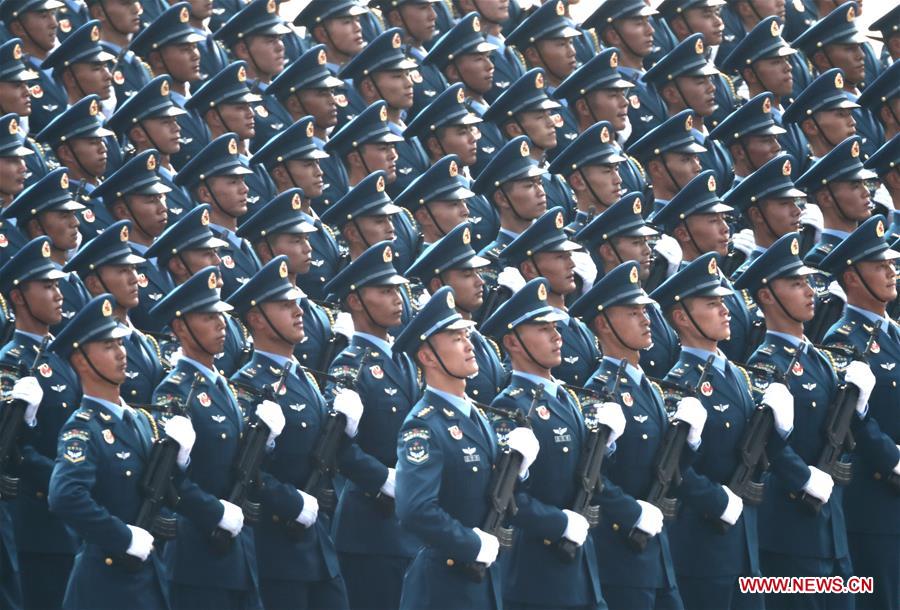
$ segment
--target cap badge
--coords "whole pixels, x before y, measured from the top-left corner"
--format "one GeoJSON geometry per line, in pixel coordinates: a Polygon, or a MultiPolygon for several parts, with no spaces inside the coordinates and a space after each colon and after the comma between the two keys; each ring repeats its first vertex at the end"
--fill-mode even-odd
{"type": "Polygon", "coordinates": [[[314,126],[313,121],[309,121],[307,124],[306,130],[306,134],[307,138],[312,138],[314,135],[314,126]]]}
{"type": "Polygon", "coordinates": [[[715,177],[711,175],[708,179],[707,183],[708,191],[711,192],[715,192],[716,188],[716,182],[715,177]]]}
{"type": "Polygon", "coordinates": [[[528,144],[526,140],[521,143],[520,149],[520,153],[522,157],[528,157],[530,154],[530,149],[528,144]]]}
{"type": "Polygon", "coordinates": [[[543,74],[539,72],[535,77],[535,88],[538,89],[543,89],[544,87],[544,79],[543,74]]]}
{"type": "Polygon", "coordinates": [[[102,314],[104,317],[108,317],[112,315],[112,307],[111,303],[109,299],[104,299],[101,309],[102,314]]]}
{"type": "Polygon", "coordinates": [[[637,284],[639,280],[639,274],[637,266],[632,266],[629,276],[629,279],[632,284],[637,284]]]}
{"type": "Polygon", "coordinates": [[[462,241],[464,245],[469,245],[471,242],[471,233],[469,228],[465,227],[462,234],[462,241]]]}
{"type": "Polygon", "coordinates": [[[636,214],[641,214],[642,212],[642,205],[641,198],[639,197],[635,197],[633,204],[633,213],[636,214]]]}
{"type": "Polygon", "coordinates": [[[856,17],[856,13],[854,8],[852,5],[848,7],[846,14],[846,19],[848,22],[852,22],[855,18],[856,17]]]}
{"type": "Polygon", "coordinates": [[[481,30],[480,20],[477,16],[472,19],[472,25],[473,31],[478,32],[481,30]]]}
{"type": "Polygon", "coordinates": [[[380,193],[385,191],[385,181],[384,176],[379,176],[376,183],[376,191],[380,193]]]}
{"type": "Polygon", "coordinates": [[[792,165],[789,159],[784,161],[784,163],[782,167],[782,172],[783,176],[790,176],[792,172],[792,165]]]}
{"type": "Polygon", "coordinates": [[[840,73],[835,74],[834,83],[836,89],[843,89],[844,85],[844,82],[843,75],[840,73]]]}
{"type": "Polygon", "coordinates": [[[776,20],[773,20],[770,27],[770,32],[773,38],[779,37],[781,33],[781,28],[779,24],[776,20]]]}
{"type": "Polygon", "coordinates": [[[601,128],[600,135],[600,139],[603,144],[607,144],[610,140],[610,136],[608,128],[605,126],[601,128]]]}
{"type": "Polygon", "coordinates": [[[246,70],[245,68],[242,64],[238,69],[237,74],[237,78],[238,82],[245,82],[247,77],[246,70]]]}
{"type": "Polygon", "coordinates": [[[156,157],[151,154],[147,159],[146,166],[147,171],[153,171],[156,169],[157,165],[156,157]]]}
{"type": "Polygon", "coordinates": [[[97,26],[93,26],[90,33],[90,39],[92,42],[96,42],[100,40],[100,34],[99,27],[97,26]]]}
{"type": "Polygon", "coordinates": [[[169,96],[170,92],[170,86],[168,80],[163,80],[160,87],[160,95],[166,97],[164,96],[169,96]]]}
{"type": "Polygon", "coordinates": [[[69,188],[69,179],[67,173],[63,173],[60,178],[60,188],[66,190],[69,188]]]}
{"type": "Polygon", "coordinates": [[[448,292],[446,302],[448,308],[451,309],[455,309],[455,300],[452,292],[448,292]]]}
{"type": "Polygon", "coordinates": [[[402,42],[401,37],[399,33],[395,33],[393,37],[391,42],[392,46],[392,48],[397,49],[401,47],[402,42]]]}
{"type": "Polygon", "coordinates": [[[96,100],[92,100],[89,106],[89,115],[92,116],[96,116],[99,112],[99,105],[96,100]]]}
{"type": "Polygon", "coordinates": [[[465,93],[463,88],[459,88],[457,92],[457,97],[456,95],[457,103],[462,105],[465,101],[465,93]]]}
{"type": "Polygon", "coordinates": [[[237,143],[236,139],[232,138],[230,138],[228,144],[228,150],[229,154],[234,155],[238,154],[238,150],[237,143]]]}
{"type": "Polygon", "coordinates": [[[390,246],[386,246],[383,252],[383,263],[391,263],[393,259],[393,255],[392,250],[390,246]]]}
{"type": "Polygon", "coordinates": [[[204,209],[201,214],[200,221],[201,226],[205,226],[209,225],[210,221],[210,217],[208,209],[204,209]]]}
{"type": "Polygon", "coordinates": [[[208,278],[207,285],[209,290],[215,290],[218,285],[218,276],[214,271],[210,273],[208,278]]]}
{"type": "Polygon", "coordinates": [[[618,64],[618,54],[614,52],[610,54],[609,65],[612,68],[617,68],[618,64]]]}
{"type": "Polygon", "coordinates": [[[127,225],[126,225],[121,228],[119,238],[120,236],[120,242],[127,242],[129,239],[129,230],[127,225]]]}
{"type": "Polygon", "coordinates": [[[859,157],[860,151],[859,140],[855,140],[852,144],[851,146],[851,150],[850,151],[851,157],[855,158],[859,157]]]}
{"type": "Polygon", "coordinates": [[[284,260],[280,263],[279,270],[279,277],[283,279],[288,277],[288,269],[287,264],[284,260]]]}
{"type": "Polygon", "coordinates": [[[709,275],[717,275],[718,268],[716,259],[714,257],[710,259],[708,266],[708,271],[709,275]]]}
{"type": "Polygon", "coordinates": [[[180,12],[179,15],[179,21],[182,23],[187,23],[189,20],[189,11],[187,7],[183,7],[180,12]]]}
{"type": "Polygon", "coordinates": [[[689,114],[686,119],[685,122],[685,131],[689,131],[693,129],[693,115],[689,114]]]}
{"type": "Polygon", "coordinates": [[[703,40],[702,38],[698,38],[695,43],[695,52],[698,56],[699,55],[703,54],[704,50],[704,45],[703,40]]]}
{"type": "Polygon", "coordinates": [[[21,46],[18,43],[14,46],[13,51],[13,58],[16,60],[22,59],[21,58],[23,54],[21,46]]]}
{"type": "Polygon", "coordinates": [[[876,225],[875,230],[876,235],[878,238],[882,238],[885,234],[885,229],[883,221],[879,220],[876,225]]]}
{"type": "Polygon", "coordinates": [[[275,13],[277,8],[275,0],[269,0],[266,5],[266,9],[268,13],[275,13]]]}
{"type": "Polygon", "coordinates": [[[321,49],[318,54],[317,59],[317,63],[320,65],[325,65],[327,62],[327,55],[325,50],[321,49]]]}
{"type": "Polygon", "coordinates": [[[51,249],[49,241],[44,241],[41,248],[41,253],[43,258],[49,258],[51,255],[51,249]]]}
{"type": "Polygon", "coordinates": [[[562,229],[564,226],[564,218],[562,213],[561,212],[556,215],[555,222],[555,227],[558,229],[562,229]]]}
{"type": "Polygon", "coordinates": [[[9,123],[8,128],[9,134],[11,135],[15,135],[18,131],[18,123],[16,119],[12,118],[9,123]]]}
{"type": "Polygon", "coordinates": [[[797,238],[793,238],[790,247],[790,251],[792,255],[797,256],[799,255],[799,241],[797,238]]]}
{"type": "Polygon", "coordinates": [[[457,177],[459,172],[458,167],[458,166],[455,160],[450,162],[448,170],[449,174],[451,178],[457,177]]]}
{"type": "Polygon", "coordinates": [[[540,301],[547,301],[547,292],[546,285],[543,283],[538,284],[537,297],[540,301]]]}
{"type": "Polygon", "coordinates": [[[557,2],[556,9],[556,14],[559,16],[564,16],[565,14],[565,7],[562,1],[561,0],[557,2]]]}
{"type": "Polygon", "coordinates": [[[764,98],[762,108],[763,113],[770,113],[771,111],[771,100],[768,96],[764,98]]]}
{"type": "Polygon", "coordinates": [[[380,109],[379,117],[382,122],[386,122],[388,118],[387,109],[386,110],[386,105],[382,105],[380,109]]]}

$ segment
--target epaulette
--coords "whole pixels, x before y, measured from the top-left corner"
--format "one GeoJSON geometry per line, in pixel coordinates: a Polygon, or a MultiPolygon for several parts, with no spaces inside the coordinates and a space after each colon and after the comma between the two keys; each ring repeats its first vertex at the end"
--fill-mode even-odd
{"type": "Polygon", "coordinates": [[[305,370],[304,371],[304,372],[306,376],[314,387],[318,390],[320,390],[319,384],[318,383],[314,376],[309,371],[305,370]]]}
{"type": "Polygon", "coordinates": [[[506,394],[511,397],[515,397],[523,393],[525,388],[517,387],[512,389],[506,394]]]}
{"type": "Polygon", "coordinates": [[[668,374],[667,376],[670,376],[675,379],[679,379],[685,375],[690,369],[690,365],[686,364],[682,364],[673,368],[668,374]]]}
{"type": "Polygon", "coordinates": [[[0,296],[0,310],[2,310],[2,313],[5,318],[9,318],[9,312],[7,304],[5,299],[1,294],[0,296]]]}
{"type": "Polygon", "coordinates": [[[243,340],[246,345],[249,337],[249,333],[247,329],[241,320],[237,317],[231,316],[236,322],[241,332],[243,340]]]}
{"type": "Polygon", "coordinates": [[[770,343],[766,343],[759,347],[757,351],[764,355],[769,356],[773,355],[777,350],[777,345],[770,343]]]}
{"type": "Polygon", "coordinates": [[[181,371],[174,371],[171,375],[168,381],[175,384],[180,384],[185,378],[185,374],[181,371]]]}
{"type": "Polygon", "coordinates": [[[594,49],[594,53],[598,53],[604,48],[599,39],[594,29],[587,29],[581,28],[581,31],[587,34],[593,44],[594,49]]]}
{"type": "Polygon", "coordinates": [[[405,207],[401,207],[401,211],[407,216],[410,221],[413,228],[419,227],[418,223],[415,219],[412,213],[409,209],[405,207]]]}
{"type": "Polygon", "coordinates": [[[563,384],[564,389],[571,395],[579,409],[580,409],[582,405],[581,401],[575,391],[568,387],[564,385],[563,384]]]}
{"type": "Polygon", "coordinates": [[[740,292],[746,306],[747,306],[748,310],[756,308],[756,304],[754,300],[747,289],[742,289],[740,292]]]}
{"type": "Polygon", "coordinates": [[[835,333],[836,332],[843,335],[848,335],[854,330],[856,323],[848,320],[835,329],[835,333]]]}
{"type": "Polygon", "coordinates": [[[155,338],[148,334],[141,333],[152,345],[156,353],[159,362],[162,363],[163,361],[162,355],[158,341],[155,338]]]}
{"type": "Polygon", "coordinates": [[[746,369],[738,365],[734,365],[742,374],[746,382],[748,388],[752,391],[754,385],[748,372],[746,369]]]}
{"type": "Polygon", "coordinates": [[[440,410],[446,419],[453,419],[457,418],[456,413],[451,409],[445,407],[440,410]]]}
{"type": "Polygon", "coordinates": [[[602,384],[606,384],[608,382],[609,378],[609,374],[601,372],[598,372],[592,377],[602,384]]]}
{"type": "Polygon", "coordinates": [[[455,2],[452,0],[442,0],[447,7],[448,11],[450,15],[454,21],[458,20],[461,16],[456,9],[455,2]]]}
{"type": "Polygon", "coordinates": [[[635,165],[641,175],[642,179],[646,181],[647,177],[646,178],[646,173],[643,167],[639,161],[634,157],[630,155],[626,155],[629,160],[635,165]]]}
{"type": "Polygon", "coordinates": [[[512,47],[506,47],[508,48],[512,48],[514,55],[519,62],[523,69],[527,69],[527,63],[522,53],[521,53],[516,49],[512,47]]]}
{"type": "Polygon", "coordinates": [[[82,407],[75,415],[75,418],[84,421],[89,421],[93,418],[94,412],[91,408],[82,407]]]}
{"type": "Polygon", "coordinates": [[[137,412],[142,414],[147,420],[151,428],[153,441],[157,441],[159,438],[159,433],[157,424],[155,419],[150,412],[143,408],[137,410],[137,412]]]}
{"type": "Polygon", "coordinates": [[[724,79],[730,90],[732,97],[735,101],[738,97],[738,96],[734,86],[733,80],[727,75],[719,71],[720,76],[724,79]]]}
{"type": "Polygon", "coordinates": [[[488,343],[496,353],[498,358],[502,362],[503,360],[503,356],[499,347],[497,343],[491,338],[483,335],[488,343]]]}
{"type": "MultiPolygon", "coordinates": [[[[249,365],[240,370],[239,373],[240,375],[251,379],[255,377],[259,369],[259,365],[253,364],[255,365],[249,365]]],[[[280,375],[282,369],[277,369],[277,372],[272,371],[276,375],[280,375]]]]}
{"type": "Polygon", "coordinates": [[[434,411],[434,406],[428,405],[419,411],[415,416],[419,418],[424,419],[431,415],[434,411]]]}
{"type": "Polygon", "coordinates": [[[650,381],[651,386],[654,387],[660,397],[664,396],[663,390],[660,384],[655,381],[650,381]]]}
{"type": "Polygon", "coordinates": [[[839,364],[830,350],[818,350],[820,354],[824,355],[826,359],[830,362],[832,369],[836,372],[842,371],[842,367],[839,364]]]}
{"type": "Polygon", "coordinates": [[[323,222],[322,221],[321,225],[324,230],[334,239],[336,239],[336,235],[332,228],[327,224],[323,222]]]}

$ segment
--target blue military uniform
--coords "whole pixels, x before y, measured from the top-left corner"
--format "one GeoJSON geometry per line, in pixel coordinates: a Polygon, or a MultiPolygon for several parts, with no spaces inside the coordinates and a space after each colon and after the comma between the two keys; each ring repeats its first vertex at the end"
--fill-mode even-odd
{"type": "MultiPolygon", "coordinates": [[[[668,530],[664,527],[658,535],[650,537],[645,550],[637,551],[629,547],[627,537],[635,528],[642,511],[637,501],[647,495],[653,476],[653,464],[657,449],[669,425],[661,393],[657,385],[652,384],[640,368],[627,364],[623,376],[616,378],[621,361],[605,356],[588,384],[588,388],[624,406],[626,421],[624,432],[616,441],[615,453],[604,463],[604,488],[596,499],[603,514],[602,522],[591,533],[598,563],[599,579],[605,600],[612,610],[636,608],[682,608],[672,564],[668,530]]],[[[593,326],[593,318],[604,314],[609,307],[654,304],[640,286],[638,263],[629,260],[609,272],[572,306],[572,313],[593,326]]]]}
{"type": "MultiPolygon", "coordinates": [[[[56,452],[59,432],[82,398],[79,380],[67,362],[51,351],[41,351],[44,337],[17,329],[8,343],[0,349],[0,368],[4,369],[3,391],[9,391],[6,374],[20,375],[19,371],[34,368],[34,375],[44,391],[34,430],[26,433],[25,443],[20,447],[21,461],[18,465],[18,496],[2,510],[5,523],[3,545],[12,556],[6,565],[16,566],[21,575],[22,593],[12,590],[5,571],[2,597],[10,607],[20,607],[22,600],[12,599],[21,595],[27,605],[37,607],[60,607],[77,543],[58,517],[51,515],[47,503],[47,492],[56,452]]],[[[8,295],[16,286],[23,287],[25,282],[61,279],[64,275],[58,266],[50,260],[50,240],[46,237],[39,237],[25,245],[0,271],[3,279],[0,291],[8,295]]]]}
{"type": "MultiPolygon", "coordinates": [[[[894,170],[900,160],[900,139],[895,136],[889,140],[876,151],[873,155],[868,158],[864,164],[865,168],[873,171],[882,182],[885,176],[894,170]]],[[[888,242],[895,242],[900,236],[900,214],[896,213],[892,213],[888,234],[889,235],[888,242]]]]}
{"type": "MultiPolygon", "coordinates": [[[[66,108],[68,104],[68,96],[62,84],[52,76],[51,71],[44,69],[40,59],[31,55],[24,55],[25,66],[37,73],[38,77],[30,86],[30,90],[32,101],[32,112],[29,118],[29,128],[31,133],[36,133],[45,127],[56,114],[66,108]]],[[[45,6],[52,8],[58,7],[61,3],[56,1],[38,1],[34,2],[24,1],[21,7],[16,7],[14,2],[3,3],[10,8],[11,14],[0,14],[3,21],[8,24],[15,13],[32,11],[45,10],[45,6]]]]}
{"type": "Polygon", "coordinates": [[[111,42],[103,40],[99,43],[103,49],[116,58],[110,70],[113,78],[113,87],[118,107],[125,101],[146,85],[152,78],[151,69],[135,53],[127,48],[123,48],[111,42]]]}
{"type": "MultiPolygon", "coordinates": [[[[82,541],[72,569],[63,604],[67,608],[114,608],[126,606],[150,609],[164,609],[169,607],[164,565],[158,553],[153,553],[133,571],[124,566],[123,559],[132,542],[133,535],[126,525],[136,520],[143,500],[142,480],[149,463],[152,443],[158,436],[155,422],[148,413],[136,411],[121,401],[117,404],[86,394],[59,434],[58,455],[51,477],[48,496],[50,508],[82,541]]],[[[83,345],[90,342],[121,338],[126,331],[112,315],[112,295],[104,294],[92,300],[49,347],[62,358],[69,357],[78,349],[85,358],[83,345]]]]}
{"type": "MultiPolygon", "coordinates": [[[[77,212],[84,209],[82,205],[73,200],[68,191],[69,183],[67,169],[60,168],[51,172],[39,181],[22,192],[2,213],[3,218],[16,220],[16,227],[25,227],[32,219],[39,220],[41,214],[48,211],[77,212]]],[[[87,302],[90,299],[86,289],[75,274],[69,274],[58,283],[63,296],[62,321],[50,329],[53,333],[58,333],[87,302]]]]}
{"type": "MultiPolygon", "coordinates": [[[[899,372],[894,364],[900,356],[900,333],[896,322],[878,313],[848,304],[843,316],[830,330],[825,338],[825,343],[854,349],[859,353],[864,352],[875,324],[881,328],[881,333],[869,350],[866,358],[877,381],[869,399],[867,416],[875,420],[883,434],[872,443],[860,443],[852,457],[853,478],[844,497],[849,547],[855,575],[874,576],[874,595],[864,602],[871,601],[872,607],[896,608],[900,597],[900,581],[897,567],[900,563],[897,541],[900,536],[900,497],[888,484],[891,477],[896,481],[900,451],[896,446],[900,440],[900,421],[891,406],[895,405],[899,372]]],[[[884,217],[877,214],[861,225],[822,261],[822,267],[837,277],[860,262],[897,259],[897,252],[889,248],[885,240],[886,227],[884,217]]],[[[853,434],[860,433],[857,424],[853,434]]]]}
{"type": "MultiPolygon", "coordinates": [[[[879,77],[868,85],[856,101],[882,129],[880,141],[870,143],[864,150],[870,157],[884,143],[885,139],[883,129],[884,121],[881,115],[882,108],[888,108],[889,114],[894,112],[890,103],[900,95],[900,84],[898,84],[898,72],[900,68],[893,65],[885,69],[879,77]]],[[[860,128],[859,124],[856,129],[862,137],[871,137],[860,128]]]]}
{"type": "MultiPolygon", "coordinates": [[[[710,137],[720,142],[730,150],[733,145],[739,146],[744,152],[752,171],[760,168],[753,167],[745,138],[752,136],[760,137],[771,136],[783,136],[787,131],[776,122],[773,112],[774,95],[768,92],[764,92],[754,97],[721,121],[710,133],[710,137]]],[[[743,181],[747,176],[735,176],[735,181],[739,178],[743,181]]]]}
{"type": "MultiPolygon", "coordinates": [[[[450,231],[443,237],[425,250],[407,271],[408,276],[419,279],[426,288],[435,277],[444,283],[443,272],[456,269],[480,269],[489,264],[488,260],[478,256],[473,248],[472,229],[464,223],[450,231]]],[[[504,363],[502,354],[496,342],[473,328],[470,332],[469,338],[473,345],[478,366],[478,374],[466,380],[466,394],[479,401],[490,402],[509,382],[509,372],[504,363]]],[[[463,309],[457,304],[457,310],[463,309]]]]}
{"type": "MultiPolygon", "coordinates": [[[[0,156],[12,158],[13,157],[25,159],[34,156],[33,151],[24,145],[25,141],[19,130],[18,123],[19,119],[18,115],[10,113],[0,117],[0,156]]],[[[20,229],[12,220],[0,220],[0,265],[5,262],[18,251],[28,240],[20,229]]]]}
{"type": "MultiPolygon", "coordinates": [[[[210,545],[209,535],[216,529],[224,511],[219,499],[228,497],[235,473],[231,467],[240,451],[242,435],[246,427],[245,416],[226,378],[195,360],[182,356],[154,393],[153,402],[160,415],[183,414],[190,417],[197,436],[192,455],[189,484],[181,492],[182,503],[191,509],[191,515],[179,517],[177,537],[166,545],[165,556],[171,573],[173,608],[192,608],[202,604],[252,609],[260,608],[253,528],[244,527],[224,554],[215,552],[210,545]],[[184,404],[192,396],[191,404],[184,404]]],[[[190,313],[225,313],[233,308],[221,301],[218,286],[220,275],[216,268],[207,266],[158,303],[150,313],[169,322],[190,313]]]]}
{"type": "MultiPolygon", "coordinates": [[[[352,607],[396,607],[400,604],[401,582],[407,567],[422,545],[417,538],[401,528],[397,515],[379,506],[380,487],[388,478],[388,469],[397,466],[396,439],[405,418],[420,397],[421,391],[416,369],[409,355],[393,348],[385,339],[357,331],[345,350],[332,362],[329,373],[336,377],[355,371],[355,391],[366,398],[366,405],[355,440],[362,453],[357,459],[356,472],[347,472],[349,480],[341,492],[334,520],[333,531],[352,607]]],[[[392,263],[393,257],[390,242],[381,242],[372,246],[329,282],[325,289],[343,301],[352,291],[362,300],[359,290],[365,287],[401,286],[408,281],[398,274],[392,263]]],[[[329,382],[324,396],[330,398],[336,388],[329,382]]]]}
{"type": "MultiPolygon", "coordinates": [[[[646,225],[643,218],[644,198],[638,193],[628,193],[575,234],[575,240],[584,245],[592,257],[598,269],[598,273],[603,270],[603,263],[598,254],[598,249],[607,242],[619,258],[619,265],[625,262],[619,255],[613,242],[616,238],[651,237],[658,235],[656,230],[646,225]]],[[[671,368],[678,358],[678,339],[656,303],[647,303],[645,311],[651,322],[650,328],[654,344],[640,352],[640,365],[647,374],[656,377],[663,377],[671,368]]]]}
{"type": "MultiPolygon", "coordinates": [[[[249,413],[269,392],[282,408],[286,424],[273,451],[267,456],[264,470],[266,479],[259,492],[261,519],[256,531],[261,594],[266,607],[281,608],[299,605],[326,608],[347,608],[348,604],[334,543],[328,531],[329,521],[323,511],[312,526],[304,529],[296,520],[304,507],[304,499],[297,491],[305,486],[315,466],[312,455],[328,418],[327,406],[313,377],[301,369],[297,360],[279,354],[257,351],[252,360],[232,377],[243,412],[249,413]]],[[[274,258],[229,299],[240,316],[263,303],[290,300],[299,301],[303,293],[289,279],[287,257],[279,256],[274,258]]]]}

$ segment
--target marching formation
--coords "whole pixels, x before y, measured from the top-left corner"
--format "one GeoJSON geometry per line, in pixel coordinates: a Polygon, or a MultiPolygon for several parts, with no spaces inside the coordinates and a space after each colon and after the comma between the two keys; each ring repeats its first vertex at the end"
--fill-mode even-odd
{"type": "Polygon", "coordinates": [[[900,7],[877,2],[869,33],[859,30],[862,0],[582,0],[586,21],[573,20],[569,0],[309,0],[291,22],[277,0],[0,0],[0,608],[13,610],[376,609],[762,610],[805,608],[900,610],[900,305],[896,261],[900,254],[900,7]],[[747,590],[749,577],[813,577],[846,585],[859,576],[871,586],[809,593],[747,590]]]}

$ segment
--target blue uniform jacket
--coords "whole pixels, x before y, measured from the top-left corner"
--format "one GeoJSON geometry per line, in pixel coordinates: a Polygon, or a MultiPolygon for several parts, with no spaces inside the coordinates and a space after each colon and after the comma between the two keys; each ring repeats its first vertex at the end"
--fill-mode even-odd
{"type": "Polygon", "coordinates": [[[230,231],[217,226],[211,226],[211,230],[215,236],[225,241],[228,245],[220,248],[219,252],[223,282],[222,293],[223,298],[227,298],[254,275],[262,266],[256,254],[246,239],[240,238],[230,231]]]}
{"type": "Polygon", "coordinates": [[[654,304],[645,307],[645,311],[651,322],[651,334],[653,342],[650,347],[640,352],[640,364],[645,373],[653,377],[661,378],[670,370],[677,360],[680,352],[680,345],[677,335],[666,320],[659,306],[654,304]]]}
{"type": "Polygon", "coordinates": [[[87,304],[91,297],[84,285],[75,273],[68,273],[67,277],[60,279],[58,283],[61,292],[63,296],[62,319],[60,323],[51,328],[51,333],[57,335],[74,316],[79,311],[87,304]]]}
{"type": "Polygon", "coordinates": [[[558,323],[557,328],[562,337],[562,363],[553,369],[552,373],[555,378],[580,386],[586,383],[598,366],[601,355],[596,337],[580,319],[571,316],[567,321],[558,323]]]}
{"type": "MultiPolygon", "coordinates": [[[[175,287],[169,275],[158,268],[156,259],[151,259],[136,265],[138,276],[139,302],[137,307],[129,311],[129,318],[136,327],[143,331],[160,332],[164,324],[152,317],[149,312],[159,301],[162,297],[170,293],[175,287]]],[[[132,249],[141,257],[146,248],[140,250],[132,244],[132,249]]]]}
{"type": "Polygon", "coordinates": [[[162,355],[156,341],[152,336],[146,335],[136,329],[132,329],[131,335],[122,339],[126,349],[127,359],[126,379],[120,389],[120,395],[128,402],[135,405],[149,405],[156,386],[161,383],[166,372],[162,364],[162,355]]]}
{"type": "Polygon", "coordinates": [[[148,66],[136,55],[131,51],[120,47],[108,41],[101,41],[101,46],[108,52],[115,56],[117,60],[111,68],[117,107],[138,91],[152,79],[151,72],[148,66]]]}
{"type": "Polygon", "coordinates": [[[311,298],[318,300],[325,300],[328,295],[324,293],[324,286],[329,281],[349,262],[349,254],[343,252],[339,245],[332,229],[316,217],[314,223],[318,230],[307,235],[312,249],[311,267],[307,273],[297,276],[297,285],[311,298]]]}
{"type": "Polygon", "coordinates": [[[473,329],[469,335],[474,349],[479,371],[475,377],[468,378],[466,382],[466,394],[479,402],[488,403],[507,386],[511,375],[504,363],[502,354],[496,342],[473,329]]]}

